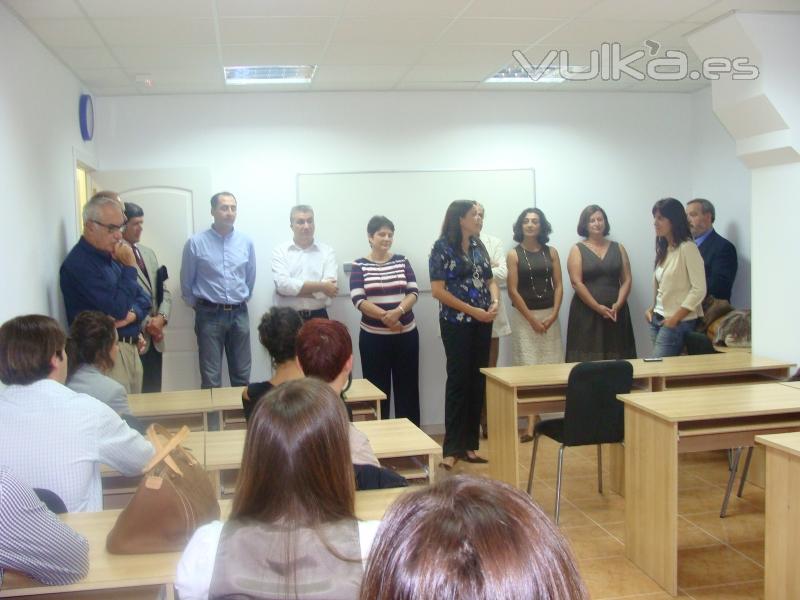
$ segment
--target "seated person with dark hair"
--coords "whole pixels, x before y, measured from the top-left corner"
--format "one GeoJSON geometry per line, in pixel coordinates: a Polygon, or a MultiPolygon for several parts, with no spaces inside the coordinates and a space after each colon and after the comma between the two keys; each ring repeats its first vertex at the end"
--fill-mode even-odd
{"type": "Polygon", "coordinates": [[[123,421],[110,407],[89,395],[76,393],[64,386],[68,362],[64,348],[66,337],[58,323],[50,317],[39,315],[26,315],[9,320],[0,327],[0,379],[7,387],[0,392],[0,455],[3,461],[27,486],[52,490],[62,499],[70,512],[102,510],[102,493],[100,465],[105,464],[127,476],[138,475],[154,453],[152,445],[123,421]]]}
{"type": "Polygon", "coordinates": [[[242,393],[242,401],[245,418],[248,422],[258,403],[270,390],[284,382],[305,377],[296,360],[295,341],[297,334],[303,323],[299,315],[292,307],[273,307],[262,316],[258,329],[260,341],[270,355],[272,366],[272,378],[268,381],[249,384],[242,393]]]}
{"type": "Polygon", "coordinates": [[[87,541],[68,527],[39,500],[33,490],[17,479],[6,466],[0,466],[0,562],[0,589],[2,589],[3,570],[18,571],[42,583],[49,585],[62,585],[76,582],[87,575],[89,564],[89,546],[87,541]]]}

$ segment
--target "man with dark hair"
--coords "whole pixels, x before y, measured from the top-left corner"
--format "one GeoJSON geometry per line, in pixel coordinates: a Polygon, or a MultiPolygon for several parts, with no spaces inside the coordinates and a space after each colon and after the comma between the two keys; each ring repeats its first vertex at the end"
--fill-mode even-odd
{"type": "Polygon", "coordinates": [[[307,205],[293,206],[290,212],[290,227],[293,233],[293,240],[276,246],[273,252],[272,269],[276,292],[276,305],[293,307],[305,321],[312,318],[328,318],[327,307],[338,293],[336,257],[332,248],[315,240],[315,230],[314,213],[312,207],[307,205]]]}
{"type": "Polygon", "coordinates": [[[151,307],[148,315],[142,323],[142,334],[144,341],[144,349],[141,355],[143,371],[142,392],[160,392],[162,385],[162,354],[164,350],[164,331],[169,319],[171,308],[171,293],[164,283],[166,276],[166,269],[160,266],[154,250],[139,243],[143,231],[144,213],[140,206],[131,202],[124,202],[127,222],[123,237],[130,245],[136,258],[138,283],[151,300],[151,307]],[[165,275],[159,276],[160,271],[165,275]]]}
{"type": "Polygon", "coordinates": [[[237,200],[230,192],[220,192],[211,197],[211,214],[214,220],[210,228],[191,237],[184,247],[180,278],[182,297],[195,311],[195,330],[197,338],[202,389],[222,387],[222,354],[226,354],[231,387],[248,385],[251,370],[250,328],[247,305],[254,288],[256,273],[256,261],[253,243],[246,235],[234,229],[237,212],[237,200]]]}
{"type": "Polygon", "coordinates": [[[150,299],[137,283],[136,258],[130,245],[122,242],[122,234],[126,226],[126,222],[118,195],[114,192],[102,191],[94,195],[83,209],[84,234],[63,261],[60,271],[60,285],[66,309],[68,324],[82,311],[93,310],[102,312],[114,318],[119,337],[120,349],[110,376],[121,383],[128,393],[140,393],[142,385],[142,365],[139,355],[139,343],[142,323],[149,313],[151,305],[150,299]]]}
{"type": "MultiPolygon", "coordinates": [[[[297,362],[305,376],[317,377],[328,383],[340,396],[350,377],[353,363],[352,342],[347,328],[341,322],[320,318],[314,318],[305,322],[299,331],[295,342],[297,362]]],[[[350,423],[350,445],[352,462],[356,465],[362,464],[380,466],[367,437],[350,423]]]]}
{"type": "Polygon", "coordinates": [[[707,294],[717,299],[722,299],[730,301],[732,289],[738,267],[737,253],[734,245],[729,241],[718,234],[713,227],[715,219],[715,208],[709,200],[697,198],[687,203],[686,211],[692,235],[699,249],[704,261],[707,289],[707,294]]]}
{"type": "Polygon", "coordinates": [[[26,315],[9,320],[0,327],[0,379],[7,387],[0,392],[0,457],[16,476],[30,487],[48,489],[60,497],[70,512],[103,510],[100,465],[105,464],[127,476],[138,475],[154,453],[151,444],[130,427],[108,406],[88,395],[76,393],[64,386],[67,372],[67,357],[64,351],[65,335],[56,321],[44,315],[26,315]]]}

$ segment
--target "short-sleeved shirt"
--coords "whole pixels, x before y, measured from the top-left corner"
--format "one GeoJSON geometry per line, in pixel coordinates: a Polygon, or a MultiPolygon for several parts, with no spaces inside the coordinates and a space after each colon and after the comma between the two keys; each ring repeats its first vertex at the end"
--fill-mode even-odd
{"type": "MultiPolygon", "coordinates": [[[[471,238],[467,252],[462,254],[460,248],[454,249],[445,238],[440,238],[434,243],[429,260],[430,281],[444,281],[445,289],[461,301],[486,311],[491,305],[491,295],[487,283],[493,276],[489,260],[482,245],[475,238],[471,238]]],[[[439,318],[453,323],[472,323],[472,317],[440,302],[439,318]]]]}

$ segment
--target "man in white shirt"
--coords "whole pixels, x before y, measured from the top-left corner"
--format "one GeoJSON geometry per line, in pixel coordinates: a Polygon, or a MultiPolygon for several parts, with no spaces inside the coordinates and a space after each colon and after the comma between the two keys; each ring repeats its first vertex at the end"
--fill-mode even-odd
{"type": "Polygon", "coordinates": [[[19,479],[31,487],[51,490],[61,498],[70,512],[103,510],[100,465],[105,464],[126,476],[139,475],[154,453],[152,445],[123,421],[110,407],[90,396],[74,392],[63,385],[67,375],[67,358],[64,350],[65,334],[54,319],[41,315],[26,315],[9,320],[0,327],[0,379],[7,387],[0,394],[0,458],[19,479]]]}
{"type": "Polygon", "coordinates": [[[276,291],[276,304],[280,306],[289,306],[298,311],[304,320],[315,318],[328,318],[327,307],[338,293],[336,257],[332,248],[314,240],[315,226],[313,209],[307,205],[297,205],[292,208],[290,214],[290,224],[293,234],[293,240],[278,246],[273,250],[272,268],[276,291]]]}

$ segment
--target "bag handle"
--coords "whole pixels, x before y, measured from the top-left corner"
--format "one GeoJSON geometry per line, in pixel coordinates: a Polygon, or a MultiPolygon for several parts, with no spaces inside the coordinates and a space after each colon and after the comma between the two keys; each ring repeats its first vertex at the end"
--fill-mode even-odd
{"type": "Polygon", "coordinates": [[[187,426],[183,426],[176,434],[172,435],[163,426],[156,424],[151,424],[147,430],[147,436],[157,451],[153,457],[143,469],[143,472],[147,472],[163,461],[175,472],[179,475],[183,476],[182,472],[170,455],[171,452],[183,442],[188,435],[190,430],[187,426]],[[162,436],[169,440],[165,446],[162,442],[162,436]]]}

